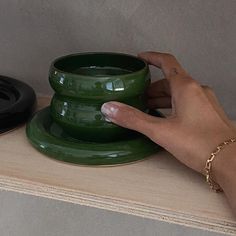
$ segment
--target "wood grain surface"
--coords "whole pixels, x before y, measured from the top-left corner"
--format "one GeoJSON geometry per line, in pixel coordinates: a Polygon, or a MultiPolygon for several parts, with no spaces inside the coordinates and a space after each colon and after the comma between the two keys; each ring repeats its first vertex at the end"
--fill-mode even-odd
{"type": "MultiPolygon", "coordinates": [[[[192,227],[201,228],[206,230],[236,235],[236,221],[226,200],[224,194],[217,194],[210,190],[203,177],[176,161],[174,157],[165,151],[161,151],[145,160],[132,164],[114,167],[87,167],[69,164],[53,160],[40,153],[31,146],[28,142],[25,133],[25,127],[23,126],[0,136],[0,189],[9,190],[44,197],[120,212],[192,227]]],[[[49,104],[50,98],[38,98],[39,103],[37,107],[41,108],[49,104]]]]}

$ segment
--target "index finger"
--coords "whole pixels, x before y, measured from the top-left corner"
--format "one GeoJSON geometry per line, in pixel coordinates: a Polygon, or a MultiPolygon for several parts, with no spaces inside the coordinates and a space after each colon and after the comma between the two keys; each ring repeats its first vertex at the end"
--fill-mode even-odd
{"type": "Polygon", "coordinates": [[[144,60],[149,64],[156,66],[161,69],[167,79],[172,76],[179,74],[184,75],[188,75],[187,73],[179,63],[175,57],[173,55],[165,53],[155,52],[144,52],[137,55],[144,60]]]}

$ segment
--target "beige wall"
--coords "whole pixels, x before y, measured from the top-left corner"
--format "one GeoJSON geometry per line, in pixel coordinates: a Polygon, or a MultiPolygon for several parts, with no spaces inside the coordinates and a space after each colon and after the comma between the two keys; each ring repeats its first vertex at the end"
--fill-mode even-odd
{"type": "Polygon", "coordinates": [[[138,51],[149,50],[167,51],[176,55],[191,75],[202,83],[213,87],[227,112],[231,117],[236,119],[236,68],[236,0],[118,0],[39,0],[35,1],[29,0],[0,0],[0,74],[9,75],[28,82],[37,92],[46,94],[51,93],[47,79],[48,68],[50,63],[54,58],[64,54],[86,51],[118,51],[136,54],[138,51]]]}

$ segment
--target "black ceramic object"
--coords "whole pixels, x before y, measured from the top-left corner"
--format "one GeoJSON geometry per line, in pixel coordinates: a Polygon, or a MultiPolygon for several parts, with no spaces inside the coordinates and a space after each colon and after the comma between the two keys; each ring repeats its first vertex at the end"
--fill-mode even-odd
{"type": "Polygon", "coordinates": [[[4,76],[0,76],[0,133],[5,132],[23,123],[29,118],[33,111],[36,100],[35,94],[32,88],[26,84],[18,80],[4,76]]]}

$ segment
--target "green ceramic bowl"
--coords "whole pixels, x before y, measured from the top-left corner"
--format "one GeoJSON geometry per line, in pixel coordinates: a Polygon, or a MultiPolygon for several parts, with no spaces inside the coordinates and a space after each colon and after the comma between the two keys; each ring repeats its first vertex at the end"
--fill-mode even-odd
{"type": "Polygon", "coordinates": [[[67,133],[75,138],[82,140],[96,142],[107,142],[129,138],[134,134],[134,132],[120,127],[114,124],[107,122],[100,110],[103,103],[109,101],[119,101],[135,107],[145,112],[148,112],[145,103],[145,93],[146,89],[150,83],[150,74],[148,66],[144,61],[136,57],[124,54],[116,53],[86,53],[82,54],[75,54],[62,57],[55,60],[52,64],[50,69],[49,78],[50,83],[55,92],[54,96],[51,103],[50,113],[54,121],[62,127],[67,133]]]}

